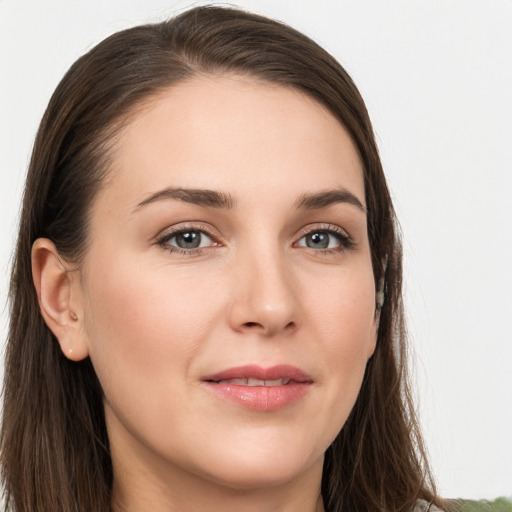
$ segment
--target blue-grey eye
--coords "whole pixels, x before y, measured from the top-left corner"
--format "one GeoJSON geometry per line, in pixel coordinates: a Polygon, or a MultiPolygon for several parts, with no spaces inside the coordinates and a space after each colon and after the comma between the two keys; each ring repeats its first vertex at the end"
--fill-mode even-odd
{"type": "Polygon", "coordinates": [[[165,243],[168,245],[174,246],[186,250],[191,250],[206,247],[212,245],[212,240],[207,234],[199,230],[191,229],[176,233],[168,238],[165,243]]]}
{"type": "Polygon", "coordinates": [[[327,231],[313,231],[302,237],[298,242],[298,246],[306,247],[314,249],[333,249],[342,246],[342,243],[340,235],[327,231]]]}

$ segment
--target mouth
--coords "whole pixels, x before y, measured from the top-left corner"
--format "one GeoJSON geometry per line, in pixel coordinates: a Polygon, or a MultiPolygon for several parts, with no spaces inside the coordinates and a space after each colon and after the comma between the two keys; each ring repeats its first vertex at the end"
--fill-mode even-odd
{"type": "Polygon", "coordinates": [[[204,386],[218,397],[245,408],[260,411],[276,411],[290,406],[301,400],[308,392],[313,384],[313,379],[305,372],[296,367],[288,365],[281,365],[265,368],[255,365],[248,365],[228,369],[212,375],[207,376],[202,379],[204,386]]]}

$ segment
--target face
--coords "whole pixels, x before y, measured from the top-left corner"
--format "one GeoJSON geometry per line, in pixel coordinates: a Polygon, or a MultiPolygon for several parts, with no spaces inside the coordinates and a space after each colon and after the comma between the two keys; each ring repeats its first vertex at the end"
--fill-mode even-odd
{"type": "Polygon", "coordinates": [[[110,176],[92,206],[90,243],[82,270],[80,291],[84,318],[81,341],[86,346],[105,393],[105,410],[115,472],[134,466],[156,479],[191,477],[240,489],[287,482],[306,474],[321,472],[323,454],[343,426],[356,400],[368,358],[374,350],[376,334],[375,291],[366,224],[363,175],[360,159],[346,131],[326,109],[296,90],[243,78],[225,77],[196,78],[161,93],[136,114],[120,135],[114,154],[110,176]]]}

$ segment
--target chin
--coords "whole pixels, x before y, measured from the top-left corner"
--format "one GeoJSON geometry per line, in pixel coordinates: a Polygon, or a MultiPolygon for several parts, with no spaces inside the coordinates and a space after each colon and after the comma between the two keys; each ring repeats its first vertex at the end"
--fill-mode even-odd
{"type": "Polygon", "coordinates": [[[287,451],[274,451],[270,454],[267,450],[263,450],[259,453],[246,453],[235,455],[227,453],[215,460],[215,467],[211,469],[209,478],[216,483],[228,488],[247,491],[265,488],[279,487],[291,482],[319,466],[320,472],[323,465],[323,454],[315,459],[311,457],[301,456],[296,452],[291,454],[287,451]]]}
{"type": "Polygon", "coordinates": [[[235,470],[230,473],[216,474],[212,480],[217,484],[221,485],[226,488],[232,489],[238,491],[254,491],[260,489],[270,489],[276,487],[280,487],[292,482],[302,474],[295,471],[285,470],[268,470],[269,463],[265,469],[245,468],[241,470],[235,470]]]}

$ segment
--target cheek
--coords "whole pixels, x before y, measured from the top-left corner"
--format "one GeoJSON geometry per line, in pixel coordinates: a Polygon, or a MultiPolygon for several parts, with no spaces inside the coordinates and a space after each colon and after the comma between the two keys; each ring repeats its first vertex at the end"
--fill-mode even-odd
{"type": "Polygon", "coordinates": [[[341,429],[354,405],[360,390],[367,362],[373,352],[375,344],[375,301],[373,275],[369,266],[367,271],[347,273],[340,276],[339,281],[330,280],[316,296],[315,304],[311,303],[309,322],[315,326],[314,330],[319,333],[320,349],[323,353],[323,361],[324,367],[321,373],[324,377],[322,385],[325,396],[323,417],[329,419],[329,436],[331,442],[341,429]],[[333,282],[339,282],[339,285],[333,286],[333,282]]]}
{"type": "Polygon", "coordinates": [[[151,393],[152,389],[172,386],[178,376],[186,375],[190,363],[201,349],[210,329],[212,321],[221,314],[220,301],[211,294],[201,299],[201,307],[198,308],[198,290],[204,290],[205,282],[199,283],[194,275],[181,275],[168,269],[145,265],[136,261],[124,262],[120,258],[115,264],[91,270],[90,275],[95,276],[94,281],[88,282],[89,298],[86,314],[86,331],[91,359],[104,389],[107,399],[121,394],[121,390],[129,390],[133,383],[133,376],[137,376],[138,393],[151,393]]]}
{"type": "Polygon", "coordinates": [[[331,276],[323,282],[319,280],[315,282],[317,289],[314,298],[306,309],[308,316],[308,322],[314,325],[316,330],[323,335],[319,338],[325,340],[326,348],[337,361],[366,361],[371,355],[375,339],[375,287],[370,264],[357,268],[339,272],[339,275],[331,276]]]}

